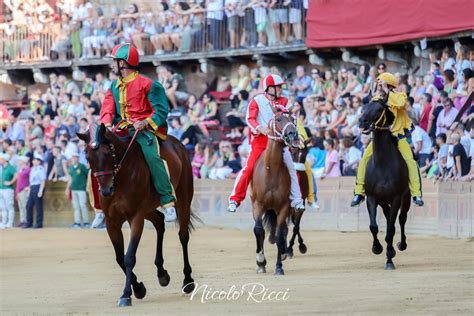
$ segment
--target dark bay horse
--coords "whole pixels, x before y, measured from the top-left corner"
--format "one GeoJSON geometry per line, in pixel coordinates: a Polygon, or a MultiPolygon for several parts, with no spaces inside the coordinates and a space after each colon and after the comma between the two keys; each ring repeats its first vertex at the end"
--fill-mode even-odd
{"type": "Polygon", "coordinates": [[[364,111],[358,122],[362,131],[365,135],[373,131],[373,154],[367,164],[364,187],[367,195],[367,207],[370,219],[370,229],[373,236],[372,252],[377,255],[383,252],[383,248],[377,237],[378,229],[376,218],[378,204],[382,207],[387,223],[387,228],[385,240],[387,244],[386,255],[387,255],[386,270],[394,270],[395,266],[392,260],[396,254],[393,244],[395,232],[395,223],[400,209],[399,221],[401,229],[401,241],[397,244],[398,248],[401,252],[407,248],[405,226],[410,205],[410,199],[408,171],[407,165],[397,147],[397,139],[392,136],[389,128],[394,120],[394,115],[388,108],[384,101],[371,101],[364,106],[364,111]]]}
{"type": "Polygon", "coordinates": [[[292,146],[297,147],[300,143],[296,127],[290,116],[280,112],[276,112],[269,125],[268,144],[261,156],[256,163],[252,180],[251,196],[254,220],[255,222],[254,231],[257,247],[256,251],[257,255],[257,273],[265,273],[266,260],[264,253],[264,241],[265,237],[264,224],[270,229],[272,236],[275,236],[277,247],[277,259],[275,275],[283,275],[284,271],[282,267],[282,256],[286,256],[286,237],[288,233],[288,228],[286,223],[290,210],[290,175],[283,158],[283,151],[285,146],[292,146]]]}
{"type": "MultiPolygon", "coordinates": [[[[309,148],[308,147],[308,142],[312,141],[308,139],[300,147],[291,149],[293,159],[297,172],[300,187],[303,200],[305,204],[309,194],[309,187],[308,178],[305,169],[306,156],[307,156],[309,148]]],[[[305,212],[297,212],[293,209],[291,209],[290,214],[290,219],[294,226],[292,236],[289,241],[286,253],[290,259],[293,255],[293,247],[296,237],[298,237],[299,249],[300,253],[305,254],[307,250],[307,248],[301,235],[300,229],[300,225],[302,217],[305,212]]]]}
{"type": "MultiPolygon", "coordinates": [[[[131,306],[132,287],[136,299],[142,299],[146,294],[146,289],[142,282],[137,282],[137,276],[132,272],[136,262],[136,253],[143,230],[145,219],[149,220],[154,226],[157,232],[157,243],[155,263],[159,282],[161,286],[167,286],[170,281],[170,276],[164,268],[164,262],[162,250],[165,229],[164,220],[164,215],[154,209],[160,205],[160,199],[152,183],[150,172],[139,144],[134,142],[126,152],[130,139],[122,139],[103,125],[92,124],[88,133],[82,134],[78,133],[78,137],[86,142],[86,156],[92,170],[98,179],[100,191],[100,203],[105,216],[107,231],[114,248],[117,262],[126,275],[125,287],[119,301],[119,306],[131,306]],[[125,255],[122,226],[125,221],[129,223],[131,231],[129,244],[125,255]]],[[[194,216],[191,210],[191,204],[193,196],[193,180],[191,164],[185,147],[173,137],[169,136],[160,146],[160,153],[162,158],[167,161],[172,183],[177,196],[176,207],[179,226],[179,236],[182,247],[184,260],[184,278],[182,290],[188,294],[194,290],[194,281],[191,275],[192,269],[189,263],[188,254],[188,244],[190,231],[193,227],[192,220],[194,216]]]]}

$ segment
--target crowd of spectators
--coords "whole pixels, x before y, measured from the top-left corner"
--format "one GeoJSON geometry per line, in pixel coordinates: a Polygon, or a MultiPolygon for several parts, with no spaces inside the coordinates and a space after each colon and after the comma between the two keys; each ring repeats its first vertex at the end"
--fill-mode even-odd
{"type": "MultiPolygon", "coordinates": [[[[307,158],[316,179],[356,175],[360,159],[371,140],[369,135],[363,135],[358,127],[358,118],[376,77],[388,69],[383,62],[376,66],[364,65],[350,69],[306,68],[298,65],[295,70],[270,67],[251,68],[242,64],[232,80],[221,80],[219,92],[211,91],[198,96],[188,92],[183,76],[166,66],[157,66],[155,78],[165,87],[170,106],[169,134],[181,140],[191,154],[194,178],[226,179],[234,178],[245,164],[250,150],[248,130],[244,121],[247,106],[252,97],[262,92],[262,80],[268,73],[280,74],[287,81],[282,93],[294,104],[293,113],[302,123],[312,141],[307,158]]],[[[21,219],[23,227],[32,224],[26,218],[33,207],[41,208],[31,196],[27,200],[21,190],[29,187],[24,174],[21,182],[19,176],[31,161],[44,167],[44,176],[33,179],[42,193],[42,181],[64,181],[68,183],[66,194],[71,194],[75,211],[73,227],[89,226],[87,214],[84,208],[87,164],[84,152],[84,143],[79,141],[75,132],[84,132],[90,123],[98,121],[102,101],[115,76],[111,73],[105,76],[101,73],[86,76],[80,83],[52,71],[49,76],[49,87],[44,91],[37,90],[31,93],[27,108],[16,117],[12,116],[8,124],[0,130],[0,172],[3,178],[0,186],[1,198],[6,199],[2,192],[12,189],[17,181],[15,194],[23,209],[21,219]],[[6,176],[17,173],[15,181],[6,176]],[[30,211],[26,212],[26,204],[30,204],[30,211]]],[[[431,70],[425,74],[395,74],[399,81],[398,89],[407,93],[407,111],[415,126],[410,142],[424,178],[444,181],[450,179],[471,181],[474,177],[474,111],[472,105],[462,109],[468,97],[474,90],[474,79],[472,69],[474,54],[463,46],[455,45],[455,57],[448,48],[431,56],[431,70]],[[464,114],[454,122],[461,110],[464,114]]],[[[8,226],[8,212],[5,208],[4,225],[8,226]]]]}
{"type": "Polygon", "coordinates": [[[125,42],[133,43],[141,55],[160,55],[168,53],[261,47],[290,44],[303,44],[304,20],[308,5],[308,0],[220,0],[158,1],[148,8],[139,8],[137,4],[133,4],[119,8],[115,7],[106,13],[101,7],[86,0],[59,0],[54,9],[44,0],[3,0],[9,11],[5,16],[6,22],[0,25],[0,32],[3,44],[3,62],[27,62],[31,61],[99,58],[107,54],[114,45],[125,42]]]}

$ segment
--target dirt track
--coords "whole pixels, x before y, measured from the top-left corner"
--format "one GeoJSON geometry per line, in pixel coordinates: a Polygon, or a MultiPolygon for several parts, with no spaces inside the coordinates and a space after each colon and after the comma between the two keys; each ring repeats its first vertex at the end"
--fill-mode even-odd
{"type": "Polygon", "coordinates": [[[205,283],[214,289],[228,291],[234,284],[238,290],[246,283],[257,282],[262,284],[270,291],[287,291],[288,301],[247,302],[247,292],[236,301],[218,300],[201,302],[202,290],[192,300],[179,292],[182,281],[182,257],[176,230],[171,226],[165,236],[165,267],[171,275],[171,284],[165,289],[158,285],[154,264],[155,232],[146,229],[140,245],[135,271],[140,281],[144,281],[148,292],[144,300],[133,299],[133,308],[119,309],[115,304],[122,291],[124,278],[114,259],[113,251],[105,231],[57,229],[0,231],[0,314],[151,314],[205,314],[209,315],[288,314],[338,313],[409,314],[474,314],[474,245],[473,241],[408,236],[408,250],[403,253],[398,252],[394,261],[397,267],[396,271],[383,271],[384,255],[376,256],[370,252],[371,238],[369,233],[303,232],[308,251],[304,256],[296,251],[296,257],[284,263],[286,276],[274,277],[275,247],[266,243],[267,275],[255,275],[254,233],[235,230],[201,228],[192,235],[190,256],[195,281],[200,285],[205,283]]]}

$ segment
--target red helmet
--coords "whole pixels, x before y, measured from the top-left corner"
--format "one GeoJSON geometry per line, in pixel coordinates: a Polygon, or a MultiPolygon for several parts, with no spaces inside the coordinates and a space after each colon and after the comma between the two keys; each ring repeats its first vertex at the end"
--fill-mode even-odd
{"type": "Polygon", "coordinates": [[[120,44],[115,46],[112,51],[111,56],[112,58],[117,59],[122,59],[126,61],[130,66],[135,67],[138,65],[139,61],[139,55],[137,50],[135,46],[129,43],[124,43],[126,44],[120,44]]]}
{"type": "Polygon", "coordinates": [[[269,86],[280,86],[285,84],[285,83],[282,78],[278,75],[273,74],[269,74],[264,78],[263,85],[263,90],[266,92],[269,86]]]}

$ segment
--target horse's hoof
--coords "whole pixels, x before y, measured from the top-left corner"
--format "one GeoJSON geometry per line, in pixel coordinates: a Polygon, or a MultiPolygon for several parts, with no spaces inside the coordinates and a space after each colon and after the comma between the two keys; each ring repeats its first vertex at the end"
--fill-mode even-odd
{"type": "Polygon", "coordinates": [[[256,270],[256,273],[259,274],[266,273],[266,269],[265,266],[258,266],[256,270]]]}
{"type": "Polygon", "coordinates": [[[407,249],[407,245],[405,241],[405,243],[399,242],[398,241],[397,246],[400,251],[403,251],[407,249]]]}
{"type": "Polygon", "coordinates": [[[143,299],[146,295],[146,289],[143,283],[144,282],[140,282],[136,287],[134,285],[133,288],[134,296],[138,299],[143,299]]]}
{"type": "Polygon", "coordinates": [[[287,249],[286,253],[288,258],[291,259],[293,257],[294,253],[293,254],[293,249],[287,249]]]}
{"type": "Polygon", "coordinates": [[[384,267],[385,270],[395,270],[395,265],[392,263],[386,263],[384,267]]]}
{"type": "Polygon", "coordinates": [[[276,268],[274,275],[276,275],[280,276],[284,275],[284,271],[283,268],[276,268]]]}
{"type": "Polygon", "coordinates": [[[270,234],[268,240],[270,244],[275,244],[276,240],[275,236],[272,234],[270,234]]]}
{"type": "Polygon", "coordinates": [[[377,244],[373,245],[372,250],[373,253],[377,255],[379,255],[383,252],[383,248],[380,244],[376,245],[377,244]]]}
{"type": "Polygon", "coordinates": [[[286,260],[287,256],[287,254],[285,253],[283,254],[281,254],[281,259],[282,261],[286,260]]]}
{"type": "Polygon", "coordinates": [[[194,291],[195,287],[195,284],[193,279],[191,278],[189,282],[186,281],[186,280],[183,282],[182,291],[187,294],[188,294],[194,291]]]}
{"type": "Polygon", "coordinates": [[[118,302],[118,307],[123,307],[132,306],[132,301],[131,297],[127,297],[129,298],[120,298],[118,302]]]}
{"type": "Polygon", "coordinates": [[[305,244],[303,243],[299,245],[299,250],[301,254],[305,254],[307,252],[307,248],[305,244]]]}
{"type": "Polygon", "coordinates": [[[170,277],[167,271],[166,270],[162,276],[158,276],[158,278],[160,286],[165,287],[170,283],[170,277]]]}

